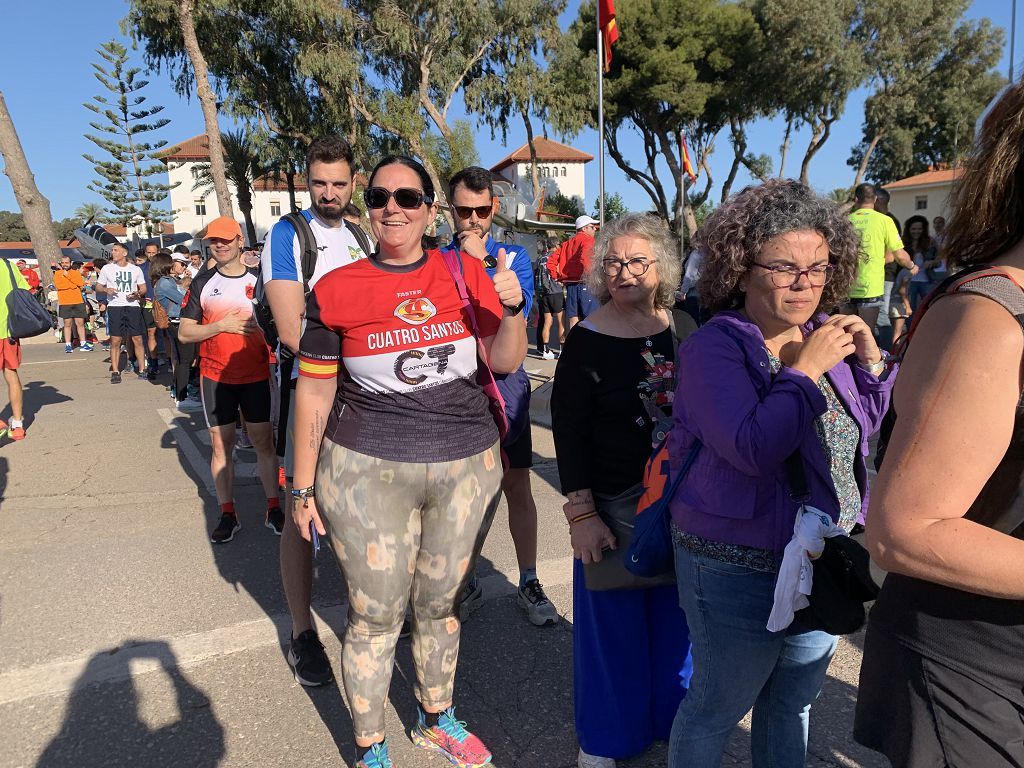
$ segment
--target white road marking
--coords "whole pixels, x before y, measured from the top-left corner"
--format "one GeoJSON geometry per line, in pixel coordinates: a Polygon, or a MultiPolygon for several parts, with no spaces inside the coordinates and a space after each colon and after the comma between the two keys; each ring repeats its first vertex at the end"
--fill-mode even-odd
{"type": "MultiPolygon", "coordinates": [[[[82,656],[57,660],[0,674],[0,706],[40,696],[67,693],[77,686],[116,681],[163,670],[165,663],[175,663],[182,671],[214,658],[279,644],[289,631],[291,620],[287,613],[205,631],[165,638],[134,641],[125,647],[99,647],[82,656]],[[123,663],[125,654],[134,660],[130,665],[123,663]]],[[[572,577],[572,557],[564,557],[538,562],[538,572],[545,586],[554,587],[570,584],[572,577]]],[[[485,602],[516,593],[515,575],[498,573],[481,579],[485,602]]],[[[346,624],[347,604],[314,609],[320,628],[346,624]]]]}

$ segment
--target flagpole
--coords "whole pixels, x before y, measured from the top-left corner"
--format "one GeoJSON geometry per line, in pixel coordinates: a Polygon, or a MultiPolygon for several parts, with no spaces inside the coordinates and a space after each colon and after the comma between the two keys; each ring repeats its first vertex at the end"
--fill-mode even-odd
{"type": "Polygon", "coordinates": [[[681,264],[685,264],[686,255],[685,250],[685,215],[686,193],[686,174],[684,158],[684,149],[682,128],[680,129],[679,176],[680,199],[679,214],[679,230],[680,256],[681,264]]]}
{"type": "Polygon", "coordinates": [[[597,28],[597,62],[598,86],[597,90],[598,102],[599,165],[599,196],[598,203],[600,224],[603,228],[605,221],[605,166],[604,133],[603,86],[604,58],[603,32],[601,28],[600,19],[598,15],[597,28]]]}

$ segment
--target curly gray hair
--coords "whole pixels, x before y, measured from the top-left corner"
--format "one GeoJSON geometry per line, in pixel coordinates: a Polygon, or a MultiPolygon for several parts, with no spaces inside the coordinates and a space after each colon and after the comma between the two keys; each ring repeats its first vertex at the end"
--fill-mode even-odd
{"type": "Polygon", "coordinates": [[[744,295],[738,286],[765,245],[774,238],[792,232],[810,229],[819,232],[826,242],[834,272],[832,278],[824,287],[819,305],[822,310],[831,310],[847,299],[858,265],[860,241],[848,218],[833,201],[819,196],[808,187],[795,180],[773,179],[761,185],[749,186],[730,198],[710,216],[694,238],[694,245],[706,255],[697,287],[703,305],[712,312],[743,307],[744,295]]]}
{"type": "Polygon", "coordinates": [[[682,270],[676,239],[663,220],[648,214],[635,213],[622,215],[605,225],[597,236],[592,261],[584,278],[591,293],[602,305],[611,300],[607,283],[608,279],[603,270],[603,262],[609,252],[612,241],[623,236],[640,237],[648,242],[657,267],[658,283],[655,295],[655,307],[670,308],[674,305],[676,291],[680,285],[682,270]]]}

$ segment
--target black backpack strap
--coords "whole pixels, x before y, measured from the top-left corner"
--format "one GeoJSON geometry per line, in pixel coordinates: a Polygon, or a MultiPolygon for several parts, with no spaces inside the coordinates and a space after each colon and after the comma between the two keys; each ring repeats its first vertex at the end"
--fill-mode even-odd
{"type": "Polygon", "coordinates": [[[318,252],[316,240],[309,223],[301,213],[291,212],[282,217],[292,225],[298,238],[301,251],[301,265],[304,293],[309,294],[309,284],[316,267],[318,252]]]}
{"type": "Polygon", "coordinates": [[[370,256],[374,251],[366,232],[359,226],[347,220],[344,220],[345,225],[354,237],[366,256],[370,256]]]}

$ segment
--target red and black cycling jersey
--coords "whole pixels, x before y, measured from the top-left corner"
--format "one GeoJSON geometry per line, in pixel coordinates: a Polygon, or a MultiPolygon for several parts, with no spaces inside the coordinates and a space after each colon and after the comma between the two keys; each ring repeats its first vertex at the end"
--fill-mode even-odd
{"type": "MultiPolygon", "coordinates": [[[[227,384],[247,384],[269,379],[269,354],[264,335],[257,328],[247,334],[219,333],[200,343],[200,374],[204,377],[227,384]]],[[[182,301],[180,317],[204,324],[216,322],[233,310],[241,310],[251,316],[253,292],[256,281],[256,271],[249,270],[238,276],[228,276],[217,270],[201,271],[194,279],[182,301]]]]}
{"type": "MultiPolygon", "coordinates": [[[[400,266],[384,264],[372,258],[340,267],[320,279],[309,296],[299,356],[299,376],[318,378],[339,378],[339,392],[324,436],[338,444],[364,454],[395,461],[436,462],[466,458],[489,448],[499,439],[486,396],[476,381],[477,347],[467,315],[440,252],[435,249],[413,264],[400,266]]],[[[502,316],[502,307],[493,286],[479,260],[464,258],[464,273],[482,337],[496,335],[502,316]]]]}

